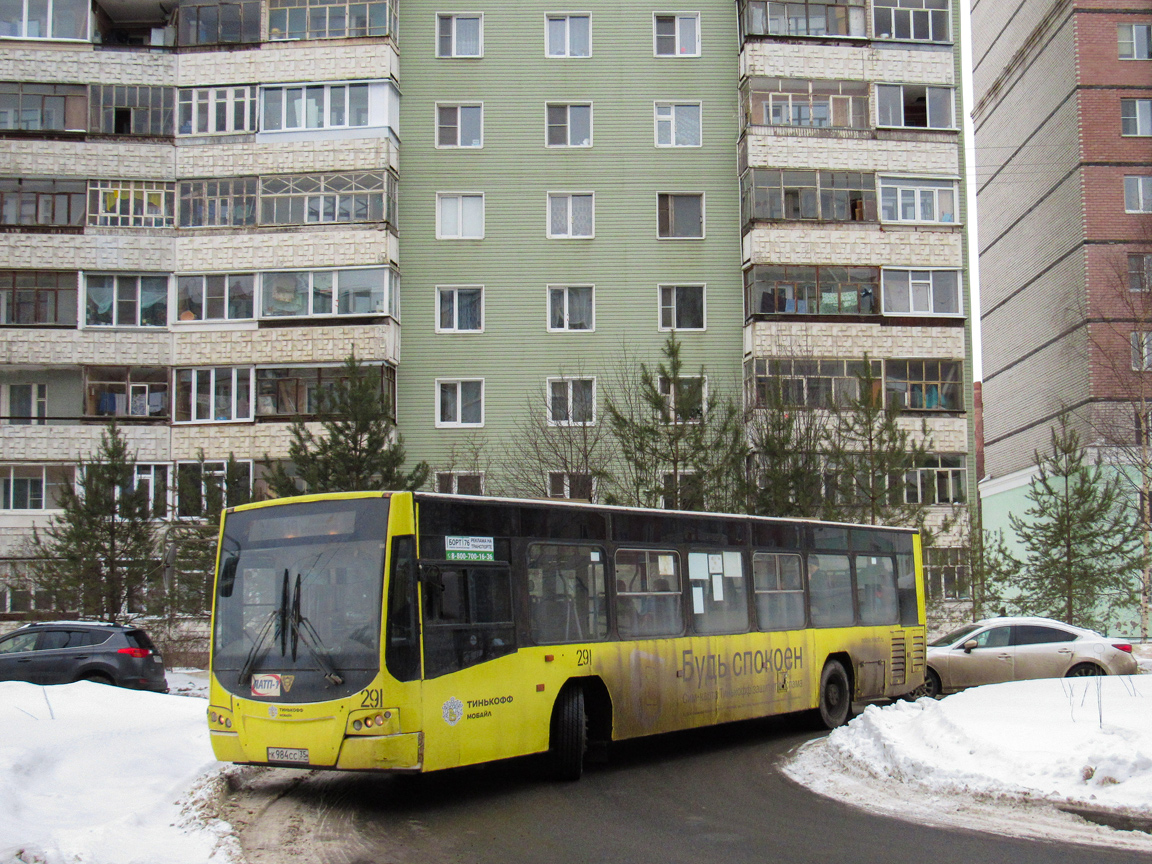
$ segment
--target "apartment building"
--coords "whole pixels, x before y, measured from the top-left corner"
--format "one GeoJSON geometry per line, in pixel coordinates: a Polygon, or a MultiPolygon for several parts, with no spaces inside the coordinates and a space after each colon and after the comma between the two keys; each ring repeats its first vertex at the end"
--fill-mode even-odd
{"type": "MultiPolygon", "coordinates": [[[[705,368],[705,388],[756,399],[757,381],[784,377],[799,406],[849,394],[865,354],[916,434],[926,422],[934,454],[900,493],[933,505],[938,524],[971,497],[971,369],[957,9],[946,0],[882,0],[838,5],[700,0],[688,8],[490,3],[451,5],[265,0],[200,4],[98,3],[23,0],[0,18],[0,442],[0,595],[0,613],[36,607],[21,578],[23,542],[115,416],[135,447],[157,519],[181,516],[178,487],[235,454],[258,486],[261,460],[286,457],[289,421],[313,412],[317,395],[349,352],[378,368],[412,460],[429,460],[438,490],[479,493],[499,487],[494,471],[528,416],[556,426],[604,423],[603,400],[629,362],[655,362],[670,331],[682,342],[686,369],[705,368]]],[[[965,583],[954,534],[931,563],[940,598],[963,599],[965,583]]],[[[584,498],[586,479],[549,471],[546,493],[584,498]]]]}
{"type": "Polygon", "coordinates": [[[1141,407],[1148,391],[1150,308],[1147,298],[1152,279],[1152,55],[1149,51],[1152,4],[1145,2],[1027,0],[1012,9],[981,0],[973,4],[974,114],[981,249],[986,478],[981,487],[986,527],[1007,529],[1007,513],[1021,511],[1034,469],[1033,452],[1047,450],[1051,425],[1067,410],[1085,442],[1113,453],[1139,443],[1141,407]]]}

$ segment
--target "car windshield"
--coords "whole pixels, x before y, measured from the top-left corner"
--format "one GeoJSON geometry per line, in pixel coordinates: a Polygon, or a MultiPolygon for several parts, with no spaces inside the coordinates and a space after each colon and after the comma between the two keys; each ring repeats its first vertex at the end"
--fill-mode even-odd
{"type": "Polygon", "coordinates": [[[226,516],[217,583],[212,667],[222,685],[237,695],[253,695],[259,676],[278,676],[274,689],[283,701],[309,701],[316,698],[331,698],[363,688],[378,671],[385,533],[389,503],[387,498],[358,498],[283,505],[237,512],[226,516]]]}
{"type": "Polygon", "coordinates": [[[928,647],[945,647],[955,643],[964,637],[980,629],[980,625],[974,624],[969,624],[955,630],[931,642],[928,647]]]}

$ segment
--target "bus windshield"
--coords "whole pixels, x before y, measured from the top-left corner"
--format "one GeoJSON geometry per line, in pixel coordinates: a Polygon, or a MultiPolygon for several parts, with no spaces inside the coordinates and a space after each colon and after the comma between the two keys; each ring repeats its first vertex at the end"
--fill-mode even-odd
{"type": "Polygon", "coordinates": [[[258,508],[226,515],[216,587],[213,668],[220,683],[234,695],[268,697],[291,703],[336,698],[361,690],[378,672],[385,537],[389,502],[387,498],[362,498],[258,508]]]}

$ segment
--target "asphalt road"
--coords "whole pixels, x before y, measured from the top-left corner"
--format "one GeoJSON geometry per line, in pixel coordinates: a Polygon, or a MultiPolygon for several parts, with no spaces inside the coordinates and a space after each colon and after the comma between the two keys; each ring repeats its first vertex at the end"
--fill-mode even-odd
{"type": "Polygon", "coordinates": [[[814,794],[781,776],[773,766],[782,755],[816,733],[789,719],[750,722],[614,745],[608,764],[589,766],[582,781],[566,785],[545,780],[531,759],[415,777],[276,770],[258,771],[242,778],[222,816],[238,828],[248,864],[630,864],[766,864],[1057,864],[1152,864],[1152,856],[1095,847],[1028,841],[975,832],[934,828],[873,815],[814,794]]]}

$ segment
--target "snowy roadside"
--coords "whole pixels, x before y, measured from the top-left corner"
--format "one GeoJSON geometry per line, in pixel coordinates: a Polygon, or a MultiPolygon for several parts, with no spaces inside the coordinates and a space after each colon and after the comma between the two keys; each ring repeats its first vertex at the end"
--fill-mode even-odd
{"type": "MultiPolygon", "coordinates": [[[[133,691],[86,682],[46,687],[20,682],[0,682],[0,864],[235,864],[243,859],[231,826],[212,815],[232,770],[215,761],[209,744],[203,699],[133,691]]],[[[194,671],[168,672],[169,687],[196,695],[207,686],[194,671]]]]}
{"type": "Polygon", "coordinates": [[[1152,676],[1034,680],[979,687],[936,701],[928,699],[868,708],[848,725],[799,748],[783,768],[785,775],[814,791],[872,811],[911,821],[1033,838],[1097,844],[1152,853],[1152,835],[1138,830],[1119,830],[1094,823],[1060,808],[1131,817],[1147,825],[1152,822],[1152,676]]]}

